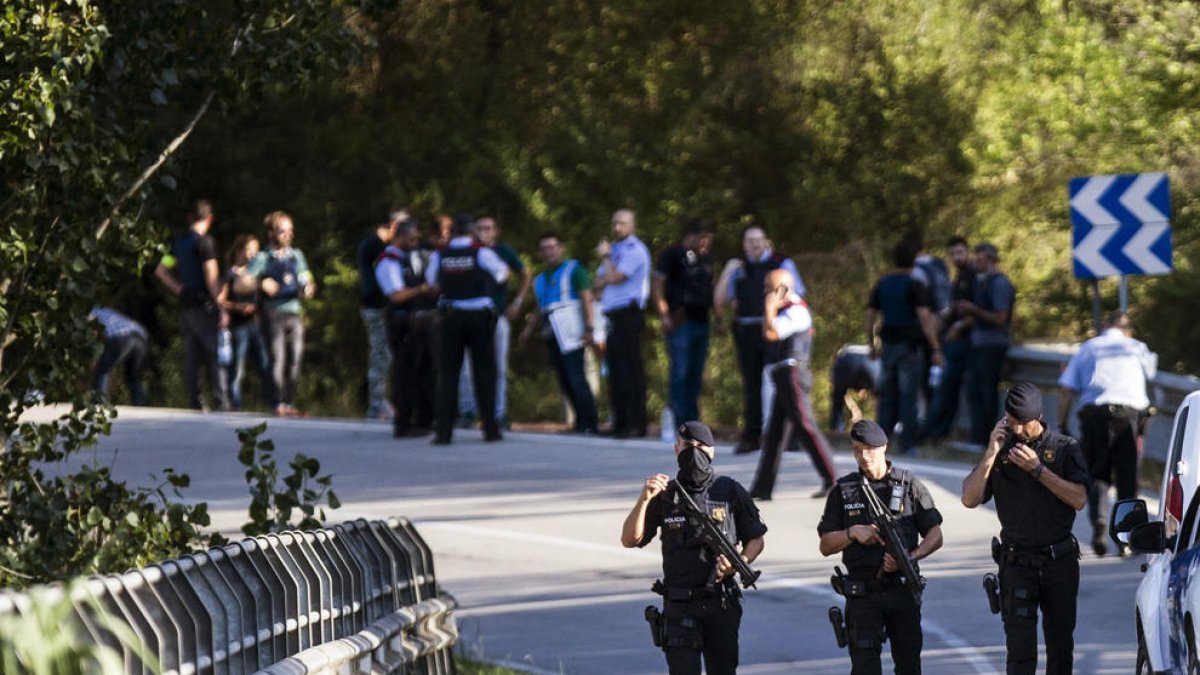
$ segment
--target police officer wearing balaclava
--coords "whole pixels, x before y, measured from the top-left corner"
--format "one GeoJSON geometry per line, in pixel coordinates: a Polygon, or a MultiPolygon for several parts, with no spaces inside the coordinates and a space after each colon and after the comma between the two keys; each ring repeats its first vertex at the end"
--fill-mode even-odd
{"type": "Polygon", "coordinates": [[[691,420],[680,427],[674,448],[679,468],[674,484],[666,474],[656,474],[646,478],[642,491],[624,523],[620,540],[626,548],[646,546],[661,528],[663,577],[653,588],[665,597],[660,637],[671,675],[700,675],[702,655],[705,669],[709,675],[735,674],[738,661],[738,631],[743,610],[732,564],[705,545],[688,523],[676,490],[683,488],[712,519],[734,545],[741,544],[741,557],[749,564],[761,553],[767,528],[744,487],[730,477],[716,475],[711,464],[715,453],[711,431],[705,424],[691,420]]]}
{"type": "Polygon", "coordinates": [[[1079,445],[1073,438],[1048,430],[1042,418],[1042,396],[1037,386],[1023,381],[1009,390],[1005,402],[1005,417],[994,425],[983,458],[962,483],[962,504],[971,509],[995,497],[1001,529],[1000,539],[993,539],[993,556],[999,566],[999,597],[1007,644],[1007,674],[1035,674],[1038,660],[1037,623],[1039,607],[1042,611],[1048,675],[1071,674],[1073,666],[1073,636],[1079,580],[1079,546],[1071,533],[1076,514],[1086,503],[1089,478],[1079,445]]]}
{"type": "Polygon", "coordinates": [[[852,425],[850,437],[858,470],[840,478],[827,497],[825,509],[818,527],[821,554],[828,556],[841,552],[847,570],[844,579],[840,575],[835,589],[846,597],[845,616],[852,675],[875,675],[881,672],[882,641],[885,636],[891,641],[891,653],[897,675],[915,675],[921,672],[920,657],[923,645],[920,607],[906,585],[896,559],[884,549],[882,534],[871,522],[862,485],[863,477],[880,500],[896,517],[906,548],[914,561],[922,560],[940,548],[943,542],[941,529],[942,517],[925,485],[908,471],[894,467],[885,457],[888,439],[882,427],[873,421],[861,420],[852,425]]]}

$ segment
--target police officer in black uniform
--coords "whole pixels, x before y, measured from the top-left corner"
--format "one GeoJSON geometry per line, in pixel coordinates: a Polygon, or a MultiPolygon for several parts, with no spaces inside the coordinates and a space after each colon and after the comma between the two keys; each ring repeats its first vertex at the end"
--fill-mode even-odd
{"type": "Polygon", "coordinates": [[[983,458],[962,483],[962,504],[971,509],[995,497],[997,514],[1001,524],[1001,538],[993,540],[993,555],[999,566],[999,597],[1007,644],[1007,674],[1035,674],[1038,660],[1037,621],[1039,607],[1043,616],[1048,675],[1066,675],[1072,672],[1076,605],[1079,583],[1079,547],[1071,533],[1076,513],[1086,505],[1089,479],[1079,444],[1070,437],[1048,430],[1042,419],[1042,397],[1039,389],[1031,383],[1019,383],[1009,390],[1005,402],[1005,417],[994,426],[983,458]]]}
{"type": "Polygon", "coordinates": [[[494,285],[506,281],[510,269],[492,249],[483,246],[472,237],[474,219],[465,213],[454,217],[449,244],[433,254],[426,272],[426,281],[440,290],[439,306],[443,313],[436,408],[434,444],[449,444],[458,410],[458,383],[466,348],[471,351],[473,382],[485,441],[500,441],[502,437],[495,416],[496,390],[496,364],[493,338],[497,312],[493,298],[494,285]]]}
{"type": "Polygon", "coordinates": [[[742,613],[740,594],[730,562],[704,544],[698,534],[690,529],[675,490],[682,487],[712,518],[735,546],[740,542],[742,558],[749,564],[761,553],[767,528],[743,486],[729,477],[716,475],[711,465],[715,453],[711,431],[705,424],[693,420],[680,426],[675,448],[679,469],[676,484],[669,485],[669,477],[663,473],[647,477],[638,500],[624,522],[621,539],[625,548],[646,546],[661,527],[664,577],[653,588],[665,597],[660,636],[671,675],[700,675],[702,654],[707,675],[735,674],[738,661],[738,634],[742,613]]]}
{"type": "Polygon", "coordinates": [[[861,477],[865,476],[871,488],[896,516],[906,544],[914,560],[921,560],[940,548],[943,542],[941,530],[942,517],[924,484],[907,470],[895,468],[884,458],[889,439],[876,422],[863,420],[852,425],[850,437],[859,470],[841,477],[828,495],[824,513],[818,527],[821,554],[828,556],[840,552],[848,572],[838,583],[846,600],[845,617],[853,675],[880,674],[882,642],[886,636],[892,643],[892,655],[896,674],[919,674],[923,638],[920,608],[912,594],[905,586],[895,559],[884,550],[879,531],[870,521],[862,491],[861,477]]]}
{"type": "Polygon", "coordinates": [[[391,402],[394,410],[393,431],[396,438],[428,433],[434,418],[434,381],[433,352],[437,337],[430,327],[430,322],[421,320],[422,314],[432,311],[436,304],[433,288],[424,280],[424,258],[419,250],[420,230],[417,220],[406,218],[396,225],[392,241],[374,262],[374,271],[379,287],[389,302],[386,318],[387,336],[392,355],[391,402]]]}

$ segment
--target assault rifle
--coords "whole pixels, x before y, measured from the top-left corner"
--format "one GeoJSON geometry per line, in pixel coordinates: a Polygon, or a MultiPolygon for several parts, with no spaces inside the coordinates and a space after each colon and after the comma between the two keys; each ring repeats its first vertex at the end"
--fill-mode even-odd
{"type": "Polygon", "coordinates": [[[875,525],[883,539],[885,550],[890,553],[897,563],[906,587],[912,595],[917,606],[921,605],[922,597],[925,581],[918,573],[915,562],[904,543],[897,518],[882,502],[869,484],[866,478],[863,474],[860,478],[860,484],[871,523],[875,525]]]}
{"type": "Polygon", "coordinates": [[[701,509],[683,487],[673,480],[669,484],[680,497],[679,504],[685,512],[689,523],[711,550],[723,555],[733,565],[744,588],[753,588],[762,571],[752,570],[739,553],[720,530],[707,512],[701,509]]]}

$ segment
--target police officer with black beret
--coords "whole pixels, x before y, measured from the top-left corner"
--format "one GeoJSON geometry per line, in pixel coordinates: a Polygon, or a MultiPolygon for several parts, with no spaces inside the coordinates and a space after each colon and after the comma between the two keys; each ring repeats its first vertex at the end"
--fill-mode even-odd
{"type": "Polygon", "coordinates": [[[1071,533],[1076,514],[1086,503],[1089,478],[1079,445],[1073,438],[1048,430],[1042,418],[1042,397],[1039,389],[1031,383],[1019,383],[1007,392],[1004,417],[994,426],[983,458],[962,483],[962,504],[972,509],[994,497],[1002,530],[999,540],[993,539],[993,555],[999,566],[999,595],[1007,645],[1007,674],[1035,674],[1038,660],[1037,627],[1038,609],[1042,611],[1048,675],[1071,674],[1073,666],[1073,636],[1079,580],[1079,547],[1071,533]]]}
{"type": "Polygon", "coordinates": [[[735,674],[738,662],[738,635],[742,611],[734,567],[726,558],[710,549],[690,526],[676,490],[684,488],[696,504],[707,512],[733,545],[741,544],[741,557],[749,564],[761,553],[767,528],[744,487],[732,478],[717,475],[711,465],[715,453],[711,431],[705,424],[693,420],[680,426],[674,448],[679,469],[673,484],[665,473],[648,477],[634,506],[624,522],[621,539],[626,548],[646,546],[661,527],[663,578],[653,588],[665,597],[661,630],[656,637],[661,641],[671,675],[700,675],[702,654],[706,672],[710,675],[735,674]]]}
{"type": "Polygon", "coordinates": [[[865,477],[870,487],[896,517],[910,554],[914,560],[921,560],[939,549],[943,542],[941,530],[942,517],[924,484],[908,471],[894,467],[885,457],[888,441],[885,431],[875,422],[863,420],[852,425],[850,435],[858,470],[840,478],[827,497],[824,514],[818,526],[821,553],[826,556],[841,552],[847,575],[838,582],[846,599],[845,619],[853,675],[880,674],[882,643],[886,635],[892,644],[892,657],[897,675],[921,673],[920,657],[923,643],[920,606],[905,585],[896,561],[890,553],[885,552],[879,530],[871,523],[862,491],[861,477],[865,477]]]}

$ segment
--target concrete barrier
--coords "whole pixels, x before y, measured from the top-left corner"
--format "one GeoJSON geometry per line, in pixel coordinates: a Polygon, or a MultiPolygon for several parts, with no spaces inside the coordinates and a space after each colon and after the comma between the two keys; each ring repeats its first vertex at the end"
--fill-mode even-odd
{"type": "MultiPolygon", "coordinates": [[[[407,519],[395,518],[384,521],[356,520],[316,531],[294,531],[257,537],[121,574],[93,577],[71,587],[79,636],[111,647],[123,656],[126,673],[150,673],[142,657],[150,654],[168,675],[238,675],[255,672],[286,674],[310,673],[347,675],[389,673],[454,674],[451,650],[459,635],[452,614],[457,602],[437,585],[431,550],[407,519]],[[115,623],[129,627],[136,645],[117,639],[110,627],[115,623]]],[[[33,601],[64,596],[61,587],[53,586],[38,593],[0,592],[0,615],[26,615],[33,601]]]]}

